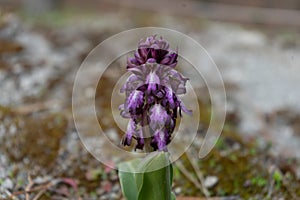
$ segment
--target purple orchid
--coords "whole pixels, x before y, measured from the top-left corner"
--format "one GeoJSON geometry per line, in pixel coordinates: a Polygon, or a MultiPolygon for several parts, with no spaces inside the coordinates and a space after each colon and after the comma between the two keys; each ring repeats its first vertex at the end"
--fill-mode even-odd
{"type": "Polygon", "coordinates": [[[191,115],[192,112],[186,108],[178,96],[186,93],[186,83],[188,79],[174,69],[177,63],[178,54],[170,49],[168,42],[162,39],[156,39],[156,36],[151,36],[145,40],[141,40],[135,53],[133,58],[128,58],[127,65],[127,70],[133,73],[128,78],[121,91],[126,93],[126,102],[119,107],[122,117],[130,119],[126,133],[122,140],[122,144],[130,146],[133,138],[137,141],[136,149],[143,149],[147,140],[154,150],[167,151],[167,146],[171,141],[171,135],[175,128],[177,115],[178,111],[181,117],[181,111],[191,115]]]}

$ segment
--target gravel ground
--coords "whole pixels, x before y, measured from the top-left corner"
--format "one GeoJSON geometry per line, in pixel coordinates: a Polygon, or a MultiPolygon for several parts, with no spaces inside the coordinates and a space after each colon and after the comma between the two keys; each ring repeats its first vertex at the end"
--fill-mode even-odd
{"type": "MultiPolygon", "coordinates": [[[[136,17],[135,13],[119,13],[115,15],[104,13],[96,20],[82,21],[78,20],[75,27],[72,21],[62,26],[29,25],[14,14],[7,14],[2,17],[0,23],[0,160],[0,198],[5,199],[14,194],[14,199],[26,199],[25,189],[31,190],[29,197],[39,199],[122,199],[116,171],[101,164],[88,153],[81,143],[73,123],[71,107],[71,99],[74,76],[83,59],[92,48],[107,37],[129,27],[151,24],[175,29],[187,34],[202,44],[218,65],[225,82],[228,104],[228,116],[226,128],[230,127],[231,132],[238,132],[237,139],[231,136],[226,137],[226,142],[222,143],[212,155],[217,159],[207,163],[216,162],[225,168],[225,163],[235,158],[224,156],[230,150],[240,149],[250,154],[257,148],[259,155],[250,158],[245,164],[258,163],[254,168],[259,166],[273,174],[277,171],[284,177],[290,171],[293,175],[285,179],[299,184],[300,170],[298,162],[300,147],[299,107],[300,93],[295,89],[300,81],[299,70],[300,36],[297,31],[275,32],[232,24],[198,21],[194,19],[180,18],[159,15],[149,19],[146,14],[136,17]],[[248,146],[242,142],[231,142],[240,140],[254,141],[255,145],[248,146]],[[292,169],[284,171],[283,161],[290,162],[287,167],[292,169]],[[135,20],[121,20],[129,16],[135,20]],[[238,143],[239,147],[231,143],[238,143]]],[[[198,164],[205,175],[204,186],[210,190],[213,196],[227,196],[229,200],[243,198],[242,192],[227,191],[223,183],[224,178],[215,171],[210,171],[210,166],[198,164]]],[[[186,186],[190,184],[190,178],[183,179],[184,174],[180,169],[175,178],[174,188],[177,195],[186,195],[203,196],[203,192],[191,185],[191,192],[186,186]]],[[[117,140],[122,133],[113,123],[113,119],[108,117],[105,130],[117,140]]],[[[113,84],[110,79],[121,72],[113,71],[106,74],[107,84],[113,84]]],[[[283,189],[274,193],[274,199],[284,198],[286,194],[283,189]]],[[[208,97],[205,91],[205,86],[201,82],[199,89],[204,91],[201,98],[204,102],[208,97]]],[[[262,179],[249,179],[249,184],[261,184],[262,179]]],[[[106,99],[99,98],[99,107],[107,105],[106,99]]],[[[288,197],[297,197],[292,186],[288,197]]],[[[185,73],[192,79],[197,79],[194,74],[185,73]]],[[[207,124],[201,121],[201,127],[205,130],[207,124]]],[[[204,70],[211,70],[199,61],[204,70]]],[[[253,192],[253,199],[262,197],[253,192]]],[[[214,79],[214,74],[209,73],[209,79],[214,79]]],[[[198,149],[199,145],[196,141],[193,148],[198,149]]],[[[107,111],[102,109],[102,114],[107,111]]],[[[238,157],[244,156],[238,153],[238,157]]]]}

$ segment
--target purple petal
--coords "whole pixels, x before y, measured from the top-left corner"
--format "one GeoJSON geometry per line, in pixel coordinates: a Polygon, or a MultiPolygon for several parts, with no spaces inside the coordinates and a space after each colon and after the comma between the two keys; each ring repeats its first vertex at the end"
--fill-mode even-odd
{"type": "Polygon", "coordinates": [[[164,49],[159,48],[161,47],[155,47],[157,48],[152,48],[151,50],[151,54],[153,58],[155,58],[158,62],[162,62],[160,61],[167,55],[169,51],[164,49]]]}
{"type": "Polygon", "coordinates": [[[172,68],[174,68],[175,67],[177,63],[177,59],[178,55],[177,53],[172,53],[167,55],[161,60],[161,62],[160,63],[164,65],[166,65],[172,68]]]}
{"type": "Polygon", "coordinates": [[[140,91],[136,90],[132,92],[127,99],[125,104],[125,108],[132,114],[136,114],[138,110],[139,110],[143,107],[144,101],[144,93],[140,91]]]}
{"type": "Polygon", "coordinates": [[[122,104],[117,108],[120,110],[124,110],[124,104],[122,104]]]}
{"type": "Polygon", "coordinates": [[[177,63],[178,62],[174,62],[174,63],[168,65],[169,67],[174,68],[176,67],[177,63]]]}
{"type": "Polygon", "coordinates": [[[174,109],[176,106],[174,99],[175,94],[173,92],[171,88],[166,87],[164,88],[165,90],[165,99],[163,101],[163,105],[165,106],[169,106],[169,108],[174,109]]]}
{"type": "Polygon", "coordinates": [[[124,110],[123,109],[120,113],[120,115],[124,118],[130,118],[131,116],[129,112],[124,110]]]}
{"type": "Polygon", "coordinates": [[[136,58],[128,58],[127,61],[127,68],[132,68],[140,65],[140,64],[136,58]]]}
{"type": "Polygon", "coordinates": [[[181,100],[180,105],[180,109],[187,114],[191,116],[192,114],[192,110],[188,110],[185,106],[183,102],[181,100]]]}
{"type": "Polygon", "coordinates": [[[147,60],[148,54],[150,52],[149,48],[139,48],[137,53],[138,53],[139,56],[138,57],[143,61],[147,60]]]}
{"type": "Polygon", "coordinates": [[[134,54],[135,59],[140,63],[142,63],[140,64],[144,63],[146,57],[143,57],[140,53],[139,55],[138,49],[134,54]]]}
{"type": "Polygon", "coordinates": [[[127,97],[133,90],[134,90],[141,86],[144,83],[134,74],[130,75],[127,79],[126,82],[122,88],[120,90],[121,93],[126,92],[127,97]]]}
{"type": "Polygon", "coordinates": [[[130,113],[129,112],[125,110],[125,108],[124,104],[121,104],[119,107],[120,112],[121,110],[120,115],[124,118],[130,118],[130,113]]]}
{"type": "Polygon", "coordinates": [[[134,68],[129,68],[128,71],[129,71],[136,75],[139,80],[141,80],[145,81],[146,77],[151,71],[151,67],[148,65],[152,65],[150,64],[143,64],[134,68]]]}
{"type": "Polygon", "coordinates": [[[173,69],[169,71],[169,82],[172,89],[174,93],[178,95],[187,93],[186,92],[186,86],[185,86],[188,79],[188,78],[183,77],[183,75],[177,71],[173,69]]]}
{"type": "Polygon", "coordinates": [[[169,63],[171,60],[170,56],[168,56],[164,57],[161,61],[160,64],[164,64],[165,65],[169,64],[169,63]]]}
{"type": "Polygon", "coordinates": [[[137,76],[143,76],[143,73],[142,68],[138,67],[140,68],[134,67],[136,68],[129,68],[128,71],[129,71],[136,75],[137,76]]]}
{"type": "Polygon", "coordinates": [[[147,61],[147,63],[156,63],[156,59],[152,58],[149,58],[147,61]]]}
{"type": "Polygon", "coordinates": [[[122,143],[124,146],[128,145],[126,146],[130,146],[132,141],[132,138],[136,131],[136,125],[135,123],[131,118],[128,124],[126,134],[122,141],[122,143]]]}

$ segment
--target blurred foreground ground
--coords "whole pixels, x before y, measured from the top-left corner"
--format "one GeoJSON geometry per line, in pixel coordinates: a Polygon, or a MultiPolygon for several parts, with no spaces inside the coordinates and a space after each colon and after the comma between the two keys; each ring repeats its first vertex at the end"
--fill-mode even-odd
{"type": "MultiPolygon", "coordinates": [[[[154,15],[152,11],[138,11],[127,8],[113,10],[109,7],[104,11],[79,13],[73,10],[57,11],[46,14],[31,15],[17,12],[1,13],[0,25],[0,199],[92,199],[122,199],[116,171],[102,165],[87,152],[80,142],[72,119],[71,100],[73,83],[76,72],[84,58],[95,46],[108,37],[121,31],[136,27],[147,26],[158,26],[174,29],[187,34],[205,47],[221,71],[226,87],[228,106],[227,118],[223,133],[212,153],[205,160],[198,160],[196,153],[199,149],[199,144],[209,123],[210,115],[209,97],[204,83],[200,81],[198,86],[201,115],[199,136],[189,152],[182,157],[175,168],[174,192],[179,196],[190,196],[203,197],[206,190],[210,196],[228,199],[300,199],[300,93],[297,87],[300,83],[300,38],[299,27],[267,26],[249,24],[245,25],[216,21],[209,21],[198,17],[173,15],[166,13],[158,13],[154,15]],[[202,181],[196,178],[200,173],[204,176],[202,181]],[[30,190],[26,198],[25,188],[30,190]]],[[[115,63],[119,67],[107,72],[101,81],[106,87],[100,86],[96,97],[98,114],[107,133],[117,145],[123,133],[115,126],[110,108],[110,96],[115,79],[125,72],[125,63],[115,63]]],[[[193,80],[198,78],[186,70],[185,75],[193,80]]],[[[200,58],[200,63],[209,74],[210,69],[205,67],[200,58]]],[[[214,74],[209,78],[214,79],[214,74]]]]}

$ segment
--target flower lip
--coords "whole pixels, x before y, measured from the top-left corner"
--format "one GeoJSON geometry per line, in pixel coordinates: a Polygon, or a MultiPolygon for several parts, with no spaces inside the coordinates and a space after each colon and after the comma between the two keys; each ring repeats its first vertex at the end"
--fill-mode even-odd
{"type": "Polygon", "coordinates": [[[158,131],[155,131],[153,138],[151,142],[151,146],[156,150],[163,151],[167,151],[167,146],[170,142],[170,136],[166,131],[160,130],[156,130],[158,131]]]}
{"type": "Polygon", "coordinates": [[[170,119],[170,117],[167,112],[165,108],[159,104],[154,104],[150,109],[150,124],[149,124],[152,130],[155,130],[163,128],[168,120],[170,119]]]}
{"type": "Polygon", "coordinates": [[[128,145],[126,146],[130,146],[132,141],[132,139],[135,134],[136,130],[136,125],[135,123],[131,118],[128,124],[126,134],[122,141],[122,143],[124,146],[128,145]]]}
{"type": "Polygon", "coordinates": [[[129,96],[127,99],[125,106],[125,109],[131,113],[131,114],[135,114],[139,112],[142,108],[144,104],[144,94],[143,92],[138,90],[134,90],[129,96]]]}

